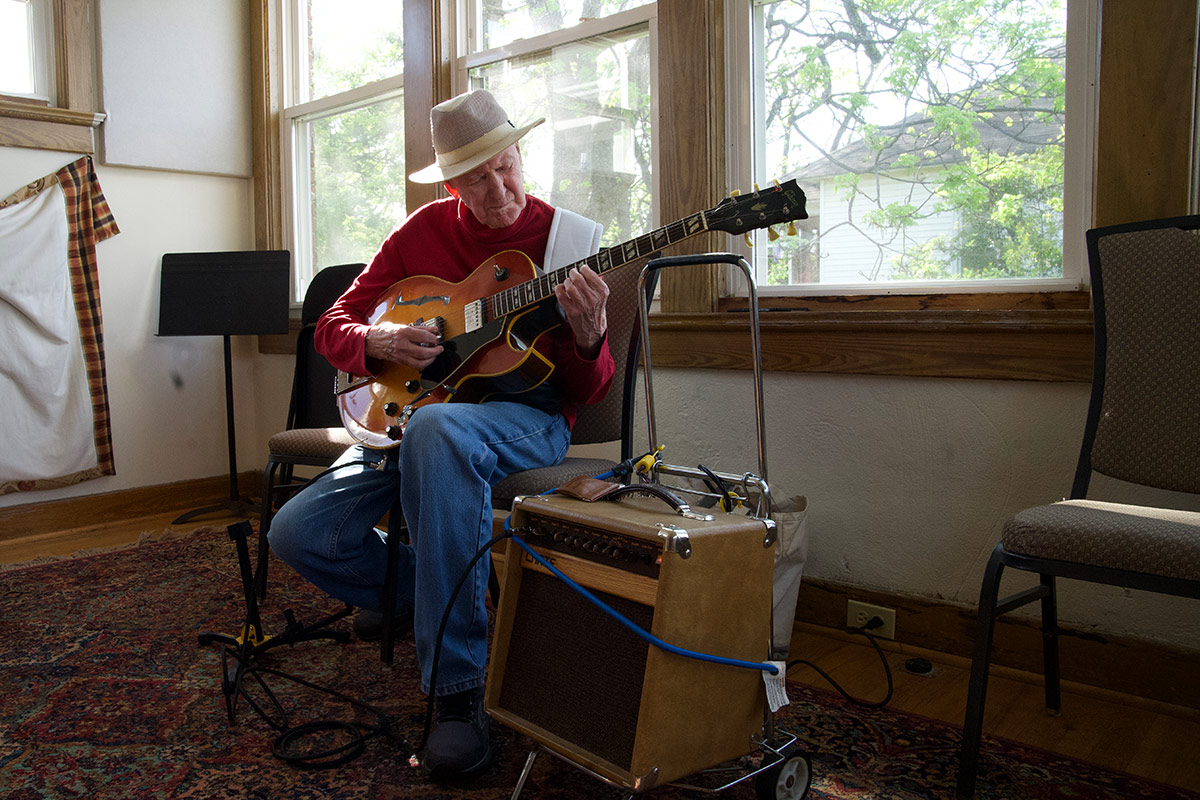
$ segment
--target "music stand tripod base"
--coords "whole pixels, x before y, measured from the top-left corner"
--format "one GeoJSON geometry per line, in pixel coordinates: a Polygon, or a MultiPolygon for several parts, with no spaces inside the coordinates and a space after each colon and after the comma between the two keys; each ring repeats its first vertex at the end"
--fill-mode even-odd
{"type": "Polygon", "coordinates": [[[290,609],[284,612],[286,625],[282,634],[267,637],[263,635],[247,539],[252,530],[250,523],[245,520],[227,526],[228,535],[236,546],[247,613],[239,636],[204,631],[197,636],[200,645],[216,643],[224,645],[226,653],[238,662],[231,679],[226,673],[223,687],[229,721],[233,721],[236,704],[236,696],[241,690],[243,673],[252,660],[275,647],[320,639],[332,639],[340,643],[348,643],[351,635],[344,631],[329,630],[328,626],[350,614],[354,608],[350,605],[310,625],[303,625],[295,619],[290,609]]]}

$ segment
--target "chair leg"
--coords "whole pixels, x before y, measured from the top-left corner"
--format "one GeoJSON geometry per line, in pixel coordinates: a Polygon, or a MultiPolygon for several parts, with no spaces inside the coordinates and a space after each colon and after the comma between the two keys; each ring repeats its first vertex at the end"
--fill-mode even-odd
{"type": "Polygon", "coordinates": [[[395,600],[398,590],[398,558],[399,540],[398,531],[389,530],[387,540],[387,561],[384,585],[381,593],[382,627],[382,633],[380,643],[380,660],[386,664],[391,664],[393,659],[394,642],[393,627],[395,611],[395,600]]]}
{"type": "Polygon", "coordinates": [[[1041,584],[1047,592],[1041,601],[1045,696],[1046,708],[1053,715],[1057,715],[1061,709],[1061,702],[1058,633],[1055,577],[1051,575],[1041,575],[1041,584]]]}
{"type": "Polygon", "coordinates": [[[260,600],[265,598],[266,590],[269,547],[267,537],[273,513],[274,477],[279,464],[269,460],[264,470],[262,502],[258,538],[257,564],[254,575],[254,587],[256,596],[260,600]]]}
{"type": "Polygon", "coordinates": [[[399,549],[403,536],[404,524],[403,513],[398,499],[391,508],[388,521],[387,552],[385,579],[381,594],[382,634],[380,642],[380,658],[383,663],[391,664],[393,659],[394,641],[393,625],[395,613],[396,600],[398,593],[398,571],[399,549]]]}
{"type": "Polygon", "coordinates": [[[970,798],[974,796],[982,731],[983,714],[986,697],[989,667],[997,609],[999,587],[1003,566],[998,549],[991,557],[987,566],[980,593],[976,635],[966,707],[957,780],[957,797],[970,798]]]}

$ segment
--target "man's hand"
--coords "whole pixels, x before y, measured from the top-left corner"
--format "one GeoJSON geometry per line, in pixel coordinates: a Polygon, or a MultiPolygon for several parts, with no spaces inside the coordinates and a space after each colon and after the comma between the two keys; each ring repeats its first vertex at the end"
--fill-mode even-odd
{"type": "Polygon", "coordinates": [[[404,325],[384,321],[374,325],[367,331],[366,350],[367,357],[402,364],[421,370],[428,366],[443,350],[433,329],[415,325],[404,325]]]}
{"type": "Polygon", "coordinates": [[[569,271],[567,279],[555,289],[556,298],[573,331],[579,352],[590,359],[597,356],[607,329],[606,304],[609,294],[609,287],[599,275],[585,265],[569,271]]]}

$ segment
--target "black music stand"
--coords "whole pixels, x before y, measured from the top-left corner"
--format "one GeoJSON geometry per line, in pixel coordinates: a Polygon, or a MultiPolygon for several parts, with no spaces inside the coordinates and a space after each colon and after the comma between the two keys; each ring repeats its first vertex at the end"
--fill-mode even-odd
{"type": "Polygon", "coordinates": [[[288,332],[290,296],[290,252],[280,250],[182,253],[163,254],[162,261],[158,336],[223,336],[230,495],[228,500],[220,504],[192,510],[175,519],[172,524],[181,524],[201,515],[226,510],[244,514],[258,506],[241,496],[238,490],[230,335],[284,334],[288,332]]]}

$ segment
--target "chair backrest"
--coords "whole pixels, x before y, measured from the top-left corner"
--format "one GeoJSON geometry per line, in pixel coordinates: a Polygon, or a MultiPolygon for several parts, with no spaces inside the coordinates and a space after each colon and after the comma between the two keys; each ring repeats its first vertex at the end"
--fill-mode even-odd
{"type": "Polygon", "coordinates": [[[363,263],[327,267],[319,271],[313,278],[306,291],[302,307],[302,327],[298,334],[291,401],[287,425],[288,429],[303,428],[338,427],[342,424],[335,400],[334,390],[336,371],[323,356],[315,350],[313,337],[317,320],[351,284],[364,267],[363,263]]]}
{"type": "Polygon", "coordinates": [[[1173,491],[1200,493],[1200,231],[1199,215],[1094,229],[1087,233],[1094,311],[1095,349],[1091,402],[1072,497],[1084,498],[1091,470],[1122,480],[1173,491]]]}
{"type": "MultiPolygon", "coordinates": [[[[634,411],[640,343],[637,289],[638,278],[645,260],[639,261],[609,272],[604,277],[611,290],[607,305],[608,339],[616,370],[611,388],[603,401],[580,408],[572,432],[572,444],[588,444],[621,440],[621,460],[632,456],[634,411]]],[[[652,299],[657,273],[648,274],[645,285],[646,297],[641,300],[648,304],[652,299]]]]}
{"type": "Polygon", "coordinates": [[[352,263],[343,265],[324,267],[313,277],[306,290],[302,306],[301,323],[305,325],[314,323],[348,288],[365,267],[364,263],[352,263]]]}

